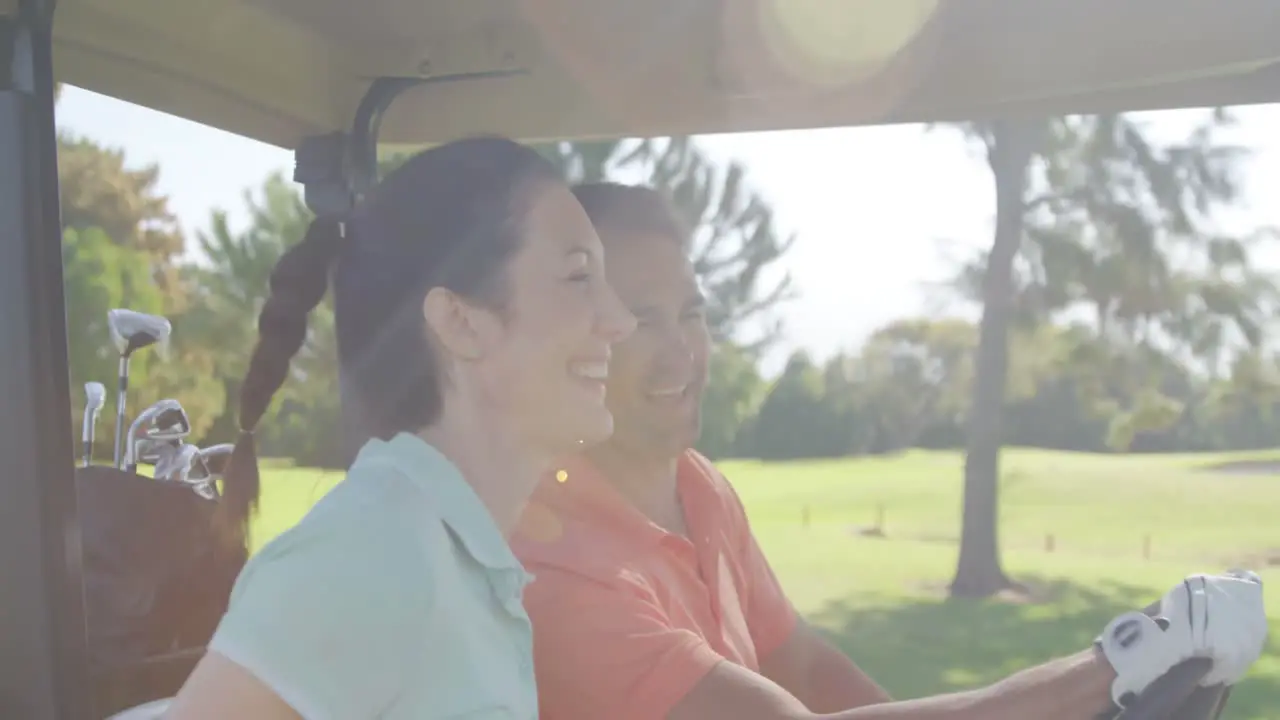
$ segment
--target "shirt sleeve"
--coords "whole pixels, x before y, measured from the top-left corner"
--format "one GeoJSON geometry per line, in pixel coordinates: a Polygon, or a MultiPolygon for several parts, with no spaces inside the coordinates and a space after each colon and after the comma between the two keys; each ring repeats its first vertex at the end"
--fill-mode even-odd
{"type": "Polygon", "coordinates": [[[735,491],[725,480],[724,485],[730,497],[729,512],[737,529],[740,566],[743,572],[747,590],[744,602],[744,613],[758,659],[763,660],[790,638],[798,623],[798,614],[789,600],[751,530],[745,510],[735,491]]]}
{"type": "Polygon", "coordinates": [[[664,720],[671,709],[723,659],[696,633],[674,627],[653,596],[643,586],[613,586],[556,569],[537,569],[533,583],[526,589],[525,602],[533,624],[535,663],[541,716],[561,720],[664,720]]]}
{"type": "MultiPolygon", "coordinates": [[[[227,611],[208,647],[251,672],[306,720],[371,720],[382,715],[420,665],[421,645],[430,641],[432,614],[430,571],[406,572],[406,552],[411,543],[398,542],[383,528],[353,525],[349,527],[297,528],[270,544],[251,560],[237,581],[227,611]]],[[[425,569],[425,558],[417,564],[425,569]]]]}

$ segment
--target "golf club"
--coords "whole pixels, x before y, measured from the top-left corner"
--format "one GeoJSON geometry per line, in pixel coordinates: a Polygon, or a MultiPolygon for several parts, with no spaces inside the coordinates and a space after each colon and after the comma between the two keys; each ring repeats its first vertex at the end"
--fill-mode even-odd
{"type": "Polygon", "coordinates": [[[151,441],[182,440],[190,434],[190,423],[185,411],[176,399],[164,399],[143,410],[129,427],[126,450],[122,461],[123,469],[129,472],[136,472],[137,464],[137,442],[146,439],[151,441]]]}
{"type": "Polygon", "coordinates": [[[122,454],[130,359],[135,351],[154,345],[165,346],[171,333],[171,323],[165,318],[124,309],[113,309],[108,312],[108,325],[113,343],[119,353],[118,391],[113,462],[118,470],[125,466],[122,454]]]}
{"type": "Polygon", "coordinates": [[[156,465],[165,453],[176,451],[182,444],[181,439],[155,439],[143,437],[138,439],[135,446],[136,457],[134,461],[136,465],[156,465]]]}
{"type": "Polygon", "coordinates": [[[233,443],[224,443],[211,446],[201,450],[202,457],[210,473],[210,485],[216,493],[217,484],[224,477],[226,468],[235,447],[233,443]]]}
{"type": "Polygon", "coordinates": [[[86,400],[82,430],[83,454],[83,467],[89,467],[92,463],[93,445],[95,438],[96,422],[105,403],[105,388],[103,384],[98,382],[86,382],[85,387],[86,400]]]}
{"type": "Polygon", "coordinates": [[[207,499],[213,500],[217,498],[216,492],[212,487],[212,476],[199,448],[190,444],[183,444],[175,452],[167,453],[156,468],[156,479],[164,481],[179,482],[191,486],[196,493],[207,499]]]}
{"type": "Polygon", "coordinates": [[[184,450],[189,446],[183,442],[175,445],[165,444],[158,453],[154,470],[154,479],[161,481],[170,481],[174,479],[180,466],[185,463],[189,465],[191,461],[189,455],[190,451],[184,450]]]}

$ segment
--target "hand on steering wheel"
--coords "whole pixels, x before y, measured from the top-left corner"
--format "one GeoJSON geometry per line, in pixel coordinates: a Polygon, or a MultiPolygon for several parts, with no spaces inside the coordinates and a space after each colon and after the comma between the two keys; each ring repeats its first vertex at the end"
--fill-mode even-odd
{"type": "Polygon", "coordinates": [[[1256,574],[1240,571],[1221,576],[1192,575],[1172,589],[1159,603],[1158,618],[1135,612],[1119,616],[1110,623],[1095,642],[1118,674],[1112,686],[1112,698],[1119,707],[1129,706],[1157,680],[1188,660],[1203,659],[1192,680],[1198,679],[1201,686],[1232,685],[1239,681],[1261,654],[1266,641],[1267,622],[1263,606],[1262,583],[1256,574]]]}

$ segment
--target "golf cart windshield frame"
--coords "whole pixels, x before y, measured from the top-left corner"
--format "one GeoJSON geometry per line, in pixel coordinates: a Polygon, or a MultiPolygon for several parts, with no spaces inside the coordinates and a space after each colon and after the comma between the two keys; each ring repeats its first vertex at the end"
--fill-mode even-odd
{"type": "Polygon", "coordinates": [[[6,463],[0,482],[0,570],[0,716],[36,720],[89,720],[90,709],[74,480],[75,448],[68,413],[70,398],[61,251],[61,230],[53,106],[52,33],[53,0],[0,1],[0,309],[0,428],[0,455],[6,463]]]}

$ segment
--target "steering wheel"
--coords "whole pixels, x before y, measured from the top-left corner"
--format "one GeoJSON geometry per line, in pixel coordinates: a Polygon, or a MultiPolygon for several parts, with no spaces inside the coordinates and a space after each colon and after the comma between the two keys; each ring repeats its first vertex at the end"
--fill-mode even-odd
{"type": "MultiPolygon", "coordinates": [[[[1115,714],[1103,716],[1119,720],[1217,720],[1225,708],[1231,688],[1221,685],[1202,687],[1198,683],[1212,670],[1212,661],[1205,658],[1193,658],[1180,663],[1154,682],[1127,707],[1115,714]]],[[[1157,602],[1143,610],[1148,615],[1154,617],[1158,614],[1159,606],[1157,602]]]]}

